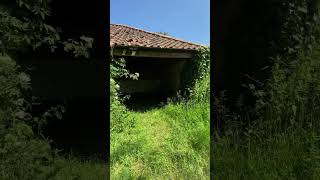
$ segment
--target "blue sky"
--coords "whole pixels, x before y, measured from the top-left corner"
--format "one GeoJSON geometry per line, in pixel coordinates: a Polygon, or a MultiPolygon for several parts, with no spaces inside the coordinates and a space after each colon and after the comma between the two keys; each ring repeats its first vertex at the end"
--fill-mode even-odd
{"type": "Polygon", "coordinates": [[[210,0],[110,0],[110,22],[116,24],[124,24],[152,32],[167,32],[171,36],[196,43],[199,43],[205,45],[209,45],[210,41],[210,0]]]}

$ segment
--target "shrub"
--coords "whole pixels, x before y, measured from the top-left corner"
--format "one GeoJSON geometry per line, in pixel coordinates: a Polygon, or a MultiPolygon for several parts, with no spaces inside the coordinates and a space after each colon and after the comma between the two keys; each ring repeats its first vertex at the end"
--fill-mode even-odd
{"type": "Polygon", "coordinates": [[[115,59],[114,60],[112,56],[112,60],[110,66],[110,122],[111,134],[112,136],[114,131],[118,133],[133,126],[134,124],[132,119],[128,118],[128,111],[124,104],[123,103],[124,100],[129,98],[129,96],[121,96],[120,91],[119,93],[120,88],[119,83],[118,85],[117,79],[121,77],[125,77],[127,78],[129,77],[133,79],[137,79],[139,75],[138,73],[132,74],[125,68],[126,66],[125,61],[123,58],[115,59]]]}
{"type": "Polygon", "coordinates": [[[274,46],[273,53],[276,57],[272,59],[271,75],[264,85],[260,86],[253,84],[247,85],[257,99],[254,111],[254,116],[250,116],[234,114],[225,107],[220,99],[216,100],[217,107],[215,112],[226,125],[223,129],[215,129],[215,136],[213,136],[212,153],[214,168],[214,177],[218,179],[222,178],[233,179],[320,179],[319,149],[320,95],[320,74],[319,17],[317,0],[297,0],[291,1],[283,0],[278,5],[282,32],[279,39],[274,39],[274,46]]]}
{"type": "Polygon", "coordinates": [[[26,73],[23,73],[15,62],[15,58],[11,59],[10,57],[15,57],[19,54],[34,50],[40,47],[45,47],[54,51],[60,44],[68,52],[70,51],[75,57],[82,56],[88,57],[89,53],[88,49],[92,48],[92,38],[81,37],[79,42],[71,39],[65,40],[60,38],[60,32],[52,26],[46,23],[46,18],[50,15],[49,0],[37,1],[26,1],[24,0],[10,1],[5,0],[0,7],[0,110],[0,179],[49,179],[59,169],[55,161],[56,152],[50,148],[48,140],[42,137],[42,126],[46,124],[46,119],[50,116],[61,116],[61,109],[52,108],[39,117],[34,117],[30,114],[31,108],[30,79],[26,73]]]}
{"type": "Polygon", "coordinates": [[[267,85],[266,86],[267,91],[256,91],[253,86],[252,88],[259,100],[257,102],[257,110],[263,122],[272,123],[267,126],[275,130],[277,129],[281,131],[291,127],[298,128],[308,128],[312,126],[318,127],[317,120],[319,118],[320,102],[320,82],[318,77],[320,77],[320,49],[316,46],[311,53],[300,53],[296,61],[289,65],[290,71],[282,66],[284,62],[280,59],[276,59],[272,72],[272,76],[267,85]]]}
{"type": "Polygon", "coordinates": [[[27,103],[24,99],[24,91],[30,89],[30,80],[26,74],[19,72],[18,66],[15,63],[9,56],[0,56],[0,116],[0,175],[1,179],[26,179],[49,178],[50,175],[58,169],[54,164],[54,153],[51,149],[46,139],[40,138],[34,133],[32,127],[28,124],[36,124],[33,117],[28,112],[26,108],[27,103]]]}

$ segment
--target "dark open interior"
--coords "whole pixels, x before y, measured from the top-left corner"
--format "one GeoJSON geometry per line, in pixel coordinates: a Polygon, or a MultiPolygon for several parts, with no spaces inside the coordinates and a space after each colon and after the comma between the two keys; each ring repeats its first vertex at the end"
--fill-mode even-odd
{"type": "Polygon", "coordinates": [[[186,63],[189,59],[158,58],[140,57],[126,57],[126,66],[130,73],[139,73],[139,77],[138,80],[134,80],[127,78],[123,78],[119,79],[120,85],[120,90],[125,94],[130,94],[130,99],[125,102],[128,108],[134,110],[141,111],[160,106],[164,102],[169,98],[176,95],[177,91],[183,88],[181,82],[182,74],[185,68],[186,63]]]}

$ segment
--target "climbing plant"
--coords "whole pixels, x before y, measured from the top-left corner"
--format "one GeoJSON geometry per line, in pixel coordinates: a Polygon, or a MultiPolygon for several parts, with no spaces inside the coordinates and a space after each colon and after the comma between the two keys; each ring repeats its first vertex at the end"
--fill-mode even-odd
{"type": "Polygon", "coordinates": [[[183,87],[186,89],[182,89],[183,91],[187,93],[187,91],[192,91],[196,82],[197,81],[203,79],[206,75],[210,73],[210,48],[208,47],[202,47],[204,48],[200,48],[190,62],[188,60],[183,71],[182,76],[182,81],[183,87]]]}
{"type": "Polygon", "coordinates": [[[126,68],[126,62],[124,58],[115,58],[113,55],[113,49],[111,49],[110,54],[110,60],[111,58],[110,65],[110,119],[111,125],[110,123],[111,132],[121,132],[124,128],[125,127],[131,126],[133,124],[132,120],[128,120],[127,115],[128,117],[128,113],[126,108],[124,104],[123,103],[124,100],[129,98],[129,96],[121,96],[120,90],[120,86],[118,80],[120,78],[129,78],[135,80],[137,80],[139,76],[139,73],[133,73],[129,72],[126,68]]]}

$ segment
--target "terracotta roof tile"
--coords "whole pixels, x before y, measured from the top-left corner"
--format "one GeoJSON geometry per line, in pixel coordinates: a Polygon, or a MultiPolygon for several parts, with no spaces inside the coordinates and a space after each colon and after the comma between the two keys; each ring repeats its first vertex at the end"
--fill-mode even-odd
{"type": "Polygon", "coordinates": [[[115,46],[138,47],[158,48],[171,49],[175,49],[196,50],[203,46],[201,45],[189,42],[172,37],[165,35],[161,35],[163,34],[149,32],[135,28],[124,25],[114,24],[110,24],[110,45],[111,47],[115,46]]]}

